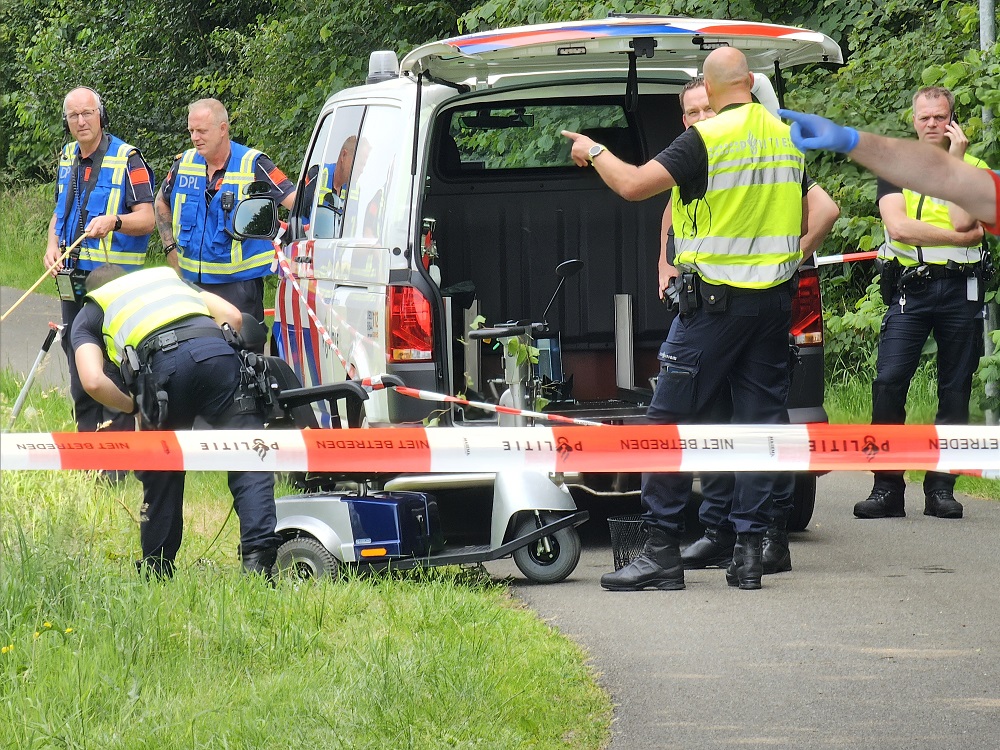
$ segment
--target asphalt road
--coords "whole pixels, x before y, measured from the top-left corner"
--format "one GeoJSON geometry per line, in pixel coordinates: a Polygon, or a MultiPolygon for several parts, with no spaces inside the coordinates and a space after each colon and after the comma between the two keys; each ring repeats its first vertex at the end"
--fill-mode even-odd
{"type": "MultiPolygon", "coordinates": [[[[0,368],[8,368],[14,372],[25,374],[29,371],[41,348],[49,329],[48,322],[61,323],[60,303],[56,298],[38,294],[32,294],[14,310],[12,314],[0,324],[0,368]]],[[[66,358],[59,344],[53,344],[42,365],[37,372],[33,388],[68,387],[68,375],[66,358]]],[[[0,308],[5,314],[22,295],[24,291],[7,287],[0,287],[0,308]]]]}
{"type": "MultiPolygon", "coordinates": [[[[601,682],[616,703],[611,750],[763,747],[769,750],[828,748],[906,748],[910,750],[997,750],[1000,746],[1000,503],[964,498],[966,518],[956,521],[924,517],[919,487],[908,488],[908,518],[870,521],[854,520],[850,508],[870,490],[870,474],[837,473],[819,479],[817,509],[809,530],[793,536],[793,571],[766,578],[760,592],[727,588],[722,570],[688,571],[686,591],[613,593],[600,590],[599,576],[613,567],[605,516],[622,508],[606,503],[589,507],[597,516],[581,528],[586,543],[580,564],[568,581],[550,586],[528,584],[509,560],[488,565],[493,575],[512,577],[513,591],[543,618],[586,649],[601,682]]],[[[25,373],[37,355],[50,321],[59,321],[58,301],[34,294],[0,328],[0,365],[25,373]]],[[[66,366],[62,352],[54,347],[37,382],[47,387],[66,385],[66,366]]],[[[16,289],[1,288],[0,305],[5,312],[21,294],[16,289]]]]}
{"type": "Polygon", "coordinates": [[[924,516],[920,487],[909,486],[906,519],[854,520],[851,507],[871,489],[870,474],[838,473],[819,478],[816,514],[807,532],[793,535],[792,572],[765,577],[762,591],[729,589],[722,570],[687,571],[685,591],[617,593],[600,590],[599,576],[614,567],[604,520],[591,521],[580,565],[568,581],[550,586],[528,584],[509,560],[489,565],[492,574],[513,576],[513,592],[552,625],[587,649],[600,681],[616,703],[611,750],[765,747],[770,749],[877,748],[996,750],[1000,745],[1000,567],[997,551],[1000,534],[1000,503],[962,498],[967,511],[963,520],[943,520],[924,516]]]}

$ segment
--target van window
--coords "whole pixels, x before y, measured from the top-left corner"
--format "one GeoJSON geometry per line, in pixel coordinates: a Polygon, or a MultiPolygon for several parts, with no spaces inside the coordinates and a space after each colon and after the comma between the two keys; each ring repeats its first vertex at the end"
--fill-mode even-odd
{"type": "Polygon", "coordinates": [[[364,106],[340,107],[324,120],[310,156],[302,188],[303,196],[300,203],[302,225],[308,237],[319,239],[335,239],[342,235],[346,196],[349,190],[359,129],[364,112],[364,106]]]}
{"type": "Polygon", "coordinates": [[[511,106],[483,106],[451,110],[447,129],[439,147],[438,165],[441,173],[450,176],[478,172],[505,170],[567,168],[574,167],[570,154],[571,143],[559,134],[565,129],[586,133],[605,145],[623,160],[635,163],[639,151],[635,132],[622,105],[609,103],[562,103],[545,102],[518,104],[511,106]]]}
{"type": "Polygon", "coordinates": [[[392,173],[399,163],[398,153],[404,128],[401,112],[397,107],[371,105],[367,108],[354,156],[354,168],[347,194],[344,216],[344,236],[380,238],[386,203],[386,194],[391,182],[392,173]]]}

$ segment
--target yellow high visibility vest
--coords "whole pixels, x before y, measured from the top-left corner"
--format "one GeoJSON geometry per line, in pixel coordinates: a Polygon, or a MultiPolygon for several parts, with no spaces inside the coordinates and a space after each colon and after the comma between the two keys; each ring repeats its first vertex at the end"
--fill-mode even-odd
{"type": "Polygon", "coordinates": [[[804,156],[792,143],[789,127],[777,119],[759,104],[751,103],[725,110],[715,117],[694,124],[708,151],[708,184],[705,196],[685,205],[677,188],[673,190],[672,211],[676,248],[676,266],[695,270],[704,281],[737,287],[763,289],[781,284],[792,276],[803,258],[798,243],[801,234],[804,156]]]}
{"type": "MultiPolygon", "coordinates": [[[[939,246],[923,246],[918,251],[917,247],[892,239],[886,231],[886,242],[879,248],[879,257],[885,259],[896,258],[903,266],[916,266],[921,264],[944,265],[951,261],[960,264],[973,264],[982,261],[982,245],[964,247],[947,245],[939,246]]],[[[943,229],[954,230],[948,211],[948,201],[920,194],[907,189],[902,189],[907,217],[915,219],[943,229]]],[[[968,163],[980,168],[989,168],[984,161],[967,153],[963,159],[968,163]]]]}
{"type": "Polygon", "coordinates": [[[120,365],[126,346],[138,347],[146,337],[160,329],[186,318],[198,315],[211,316],[209,309],[199,294],[167,267],[158,267],[137,271],[104,284],[88,295],[104,310],[103,334],[109,358],[116,365],[120,365]]]}

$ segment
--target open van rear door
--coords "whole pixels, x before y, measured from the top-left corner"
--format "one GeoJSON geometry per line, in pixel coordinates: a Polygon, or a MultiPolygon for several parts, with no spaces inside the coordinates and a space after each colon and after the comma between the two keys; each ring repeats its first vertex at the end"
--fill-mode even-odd
{"type": "Polygon", "coordinates": [[[614,78],[627,74],[634,58],[638,76],[660,78],[686,74],[690,78],[700,73],[705,56],[718,47],[731,46],[745,52],[752,72],[774,73],[776,64],[779,69],[811,63],[843,64],[841,47],[827,35],[794,27],[739,21],[643,16],[612,16],[606,19],[536,25],[466,35],[424,45],[411,51],[401,62],[401,74],[413,76],[424,74],[441,83],[491,89],[577,78],[614,78]]]}

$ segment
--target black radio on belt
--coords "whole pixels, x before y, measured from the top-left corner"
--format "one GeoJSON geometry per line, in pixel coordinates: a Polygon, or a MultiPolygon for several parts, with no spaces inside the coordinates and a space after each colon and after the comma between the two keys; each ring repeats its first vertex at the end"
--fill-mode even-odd
{"type": "Polygon", "coordinates": [[[86,280],[89,272],[78,268],[79,250],[74,250],[67,258],[62,269],[57,272],[56,281],[59,296],[61,300],[81,303],[86,295],[86,280]]]}

